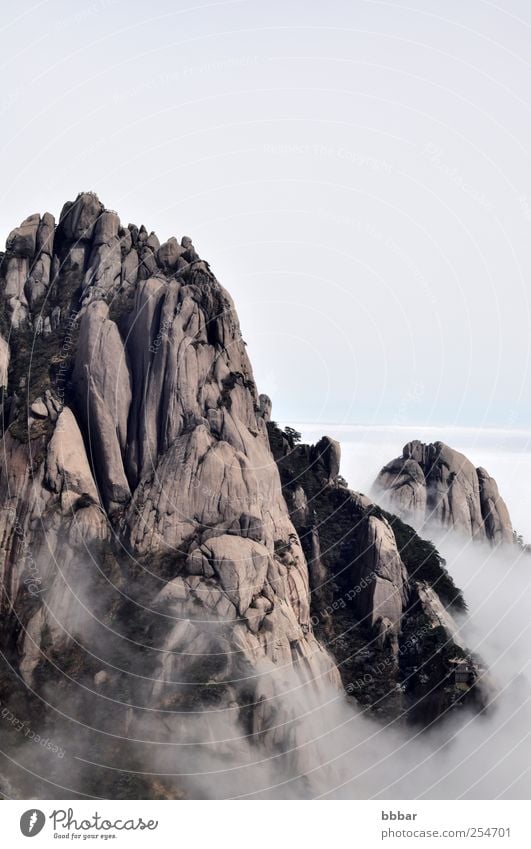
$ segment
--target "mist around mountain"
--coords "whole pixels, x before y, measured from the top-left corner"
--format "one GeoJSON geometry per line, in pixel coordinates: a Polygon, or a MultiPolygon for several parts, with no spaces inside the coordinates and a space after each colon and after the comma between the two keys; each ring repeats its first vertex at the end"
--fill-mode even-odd
{"type": "Polygon", "coordinates": [[[340,443],[327,434],[305,444],[296,429],[276,424],[271,399],[257,388],[233,301],[188,235],[162,241],[145,227],[124,223],[92,193],[84,192],[65,204],[57,220],[49,213],[31,215],[9,234],[0,267],[0,374],[2,378],[2,461],[0,465],[0,615],[1,789],[14,798],[228,798],[511,797],[524,795],[528,690],[526,642],[529,555],[514,536],[508,509],[489,473],[446,445],[416,441],[380,475],[374,493],[362,494],[342,474],[340,443]]]}

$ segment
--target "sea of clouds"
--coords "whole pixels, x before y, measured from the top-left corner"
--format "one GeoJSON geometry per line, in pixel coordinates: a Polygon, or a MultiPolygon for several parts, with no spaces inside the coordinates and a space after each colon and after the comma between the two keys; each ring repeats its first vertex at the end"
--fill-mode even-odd
{"type": "MultiPolygon", "coordinates": [[[[314,737],[317,750],[324,745],[330,769],[327,775],[324,768],[315,775],[324,797],[431,798],[528,798],[531,786],[531,558],[517,547],[493,550],[488,544],[475,543],[433,526],[423,533],[432,539],[447,562],[447,568],[464,593],[470,611],[458,623],[468,647],[482,657],[489,671],[494,694],[490,709],[482,716],[466,712],[424,733],[406,732],[403,728],[378,726],[358,711],[350,711],[333,700],[317,712],[322,731],[314,737]]],[[[440,440],[465,454],[475,464],[483,466],[496,478],[516,528],[526,541],[531,541],[531,431],[460,428],[376,427],[338,425],[298,424],[304,441],[314,442],[324,433],[339,440],[342,448],[341,472],[352,488],[369,494],[376,476],[383,465],[401,454],[403,445],[414,438],[429,442],[440,440]]]]}

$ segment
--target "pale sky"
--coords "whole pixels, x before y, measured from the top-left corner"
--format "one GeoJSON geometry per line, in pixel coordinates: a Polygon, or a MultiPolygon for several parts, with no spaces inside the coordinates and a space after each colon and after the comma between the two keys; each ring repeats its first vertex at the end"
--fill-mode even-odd
{"type": "Polygon", "coordinates": [[[383,1],[377,0],[184,2],[123,0],[4,2],[1,20],[2,52],[0,213],[2,238],[29,213],[51,211],[57,216],[64,201],[92,189],[127,222],[144,223],[161,237],[188,235],[234,297],[260,389],[273,397],[275,419],[291,421],[407,425],[457,425],[527,427],[530,420],[531,124],[531,8],[526,1],[438,0],[383,1]]]}

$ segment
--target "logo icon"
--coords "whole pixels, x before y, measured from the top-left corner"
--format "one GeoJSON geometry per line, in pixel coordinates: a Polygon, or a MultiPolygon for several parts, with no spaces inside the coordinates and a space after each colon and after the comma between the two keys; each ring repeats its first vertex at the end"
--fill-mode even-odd
{"type": "Polygon", "coordinates": [[[20,819],[20,828],[23,835],[27,837],[33,837],[40,833],[45,824],[46,819],[45,815],[41,810],[35,809],[31,809],[23,813],[20,819]]]}

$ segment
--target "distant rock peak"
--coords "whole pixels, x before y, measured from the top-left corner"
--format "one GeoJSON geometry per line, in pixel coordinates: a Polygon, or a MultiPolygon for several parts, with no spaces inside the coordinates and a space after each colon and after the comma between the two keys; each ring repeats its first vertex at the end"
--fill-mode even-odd
{"type": "Polygon", "coordinates": [[[476,540],[487,540],[494,544],[513,542],[513,529],[507,507],[499,492],[496,481],[482,468],[477,468],[462,454],[440,441],[428,444],[415,440],[406,444],[400,457],[393,460],[382,469],[373,485],[375,497],[387,504],[392,511],[419,528],[432,522],[448,528],[453,528],[476,540]]]}

